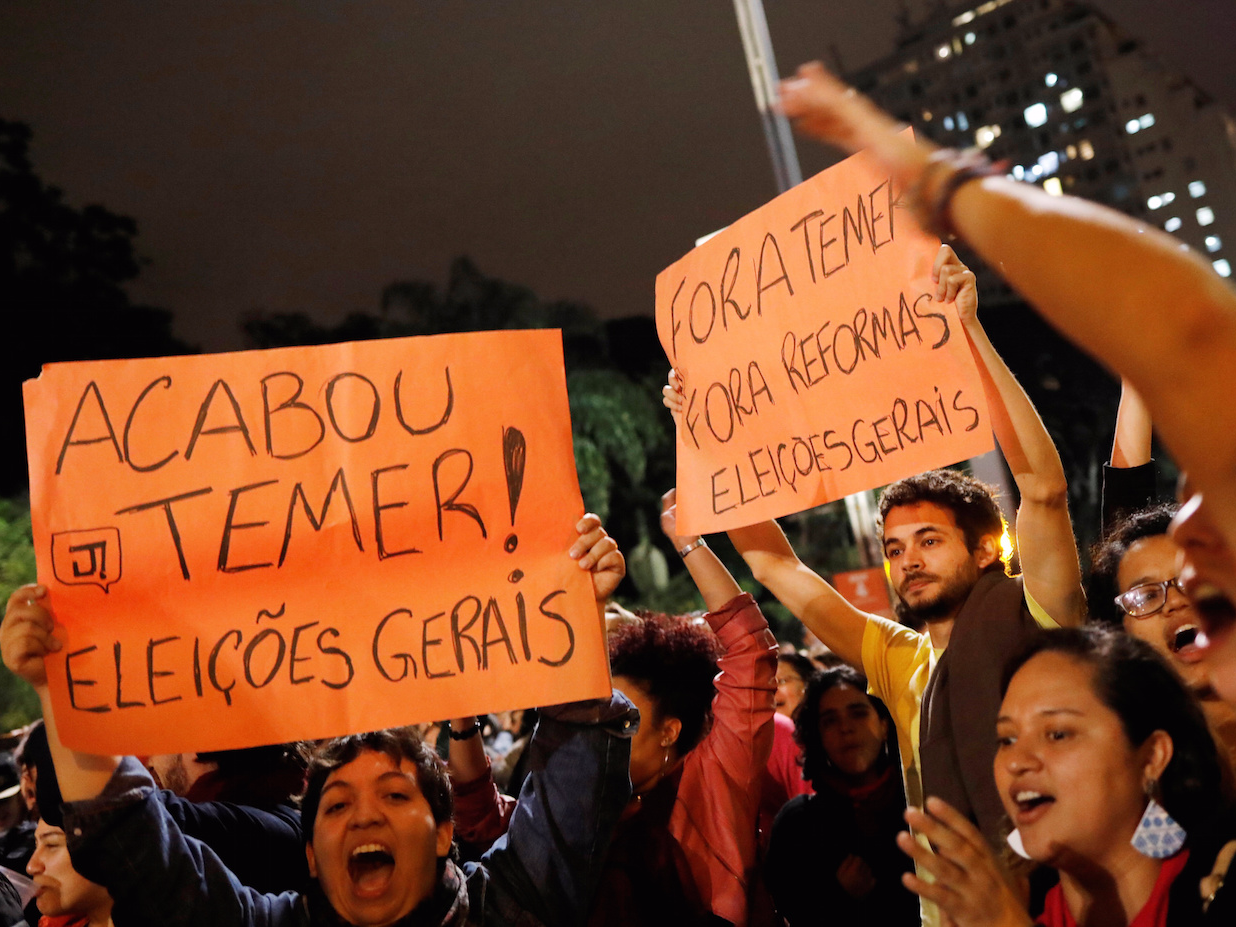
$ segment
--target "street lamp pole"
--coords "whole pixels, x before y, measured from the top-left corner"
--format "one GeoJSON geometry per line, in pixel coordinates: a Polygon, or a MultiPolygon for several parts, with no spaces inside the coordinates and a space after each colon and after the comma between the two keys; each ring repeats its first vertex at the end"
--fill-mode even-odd
{"type": "MultiPolygon", "coordinates": [[[[769,32],[762,0],[734,0],[738,23],[756,102],[761,118],[779,192],[784,192],[802,182],[802,175],[788,119],[776,108],[778,76],[769,32]]],[[[874,510],[870,491],[852,495],[845,500],[848,519],[855,538],[861,564],[866,567],[878,565],[882,559],[874,532],[874,510]]]]}
{"type": "Polygon", "coordinates": [[[738,23],[757,106],[760,113],[779,192],[783,192],[802,182],[802,175],[788,120],[776,109],[778,76],[762,0],[734,0],[738,23]]]}

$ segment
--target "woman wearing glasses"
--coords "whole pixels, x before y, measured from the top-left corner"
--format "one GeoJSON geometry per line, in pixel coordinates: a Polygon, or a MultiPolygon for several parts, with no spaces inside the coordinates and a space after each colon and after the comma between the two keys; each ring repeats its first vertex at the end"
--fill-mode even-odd
{"type": "Polygon", "coordinates": [[[1155,493],[1155,466],[1151,456],[1151,420],[1142,401],[1126,382],[1123,387],[1110,465],[1104,467],[1103,508],[1104,534],[1091,552],[1091,571],[1087,592],[1092,618],[1123,630],[1155,647],[1199,699],[1222,758],[1236,771],[1236,708],[1222,701],[1208,683],[1203,650],[1196,645],[1201,622],[1178,584],[1181,548],[1167,531],[1179,507],[1176,503],[1149,504],[1155,493]]]}

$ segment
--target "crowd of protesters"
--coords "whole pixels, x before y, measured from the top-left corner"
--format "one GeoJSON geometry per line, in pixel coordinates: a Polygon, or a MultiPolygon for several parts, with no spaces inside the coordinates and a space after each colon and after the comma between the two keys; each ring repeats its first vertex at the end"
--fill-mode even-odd
{"type": "MultiPolygon", "coordinates": [[[[814,64],[782,86],[782,107],[804,132],[847,150],[866,149],[898,181],[925,228],[967,241],[1058,327],[1126,379],[1110,466],[1105,471],[1102,535],[1083,577],[1059,455],[1033,406],[981,329],[974,276],[946,244],[935,262],[936,298],[954,304],[984,385],[994,431],[1018,491],[1014,533],[1022,572],[1009,576],[999,542],[1006,528],[992,489],[958,470],[928,471],[883,490],[877,524],[899,621],[859,610],[800,558],[774,521],[728,532],[749,571],[829,652],[819,660],[778,645],[763,614],[702,538],[678,532],[674,491],[663,498],[660,526],[681,555],[707,609],[702,615],[631,613],[608,602],[626,570],[622,554],[594,515],[582,518],[569,554],[590,575],[608,642],[613,693],[604,699],[355,735],[319,743],[141,758],[79,754],[59,742],[43,662],[59,646],[52,603],[41,585],[13,593],[0,632],[4,663],[39,692],[45,716],[0,763],[0,925],[190,925],[706,925],[1168,925],[1236,923],[1236,888],[1223,885],[1236,850],[1236,408],[1224,383],[1236,364],[1236,293],[1169,237],[1102,208],[1009,181],[982,158],[913,141],[872,104],[814,64]],[[1178,503],[1153,498],[1152,423],[1185,471],[1178,503]]],[[[664,402],[678,416],[684,382],[672,371],[664,402]]]]}

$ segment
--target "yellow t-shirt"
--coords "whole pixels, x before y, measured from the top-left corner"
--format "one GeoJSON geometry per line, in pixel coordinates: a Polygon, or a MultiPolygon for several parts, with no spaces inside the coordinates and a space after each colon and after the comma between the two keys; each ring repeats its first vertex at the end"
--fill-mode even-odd
{"type": "MultiPolygon", "coordinates": [[[[907,803],[922,808],[923,800],[919,754],[921,702],[930,676],[942,651],[933,648],[929,634],[917,632],[883,617],[871,615],[867,621],[862,644],[863,671],[867,678],[869,693],[881,699],[889,710],[896,728],[907,803]]],[[[1049,629],[1060,627],[1026,591],[1026,604],[1031,615],[1040,627],[1049,629]]],[[[940,923],[939,912],[934,904],[923,901],[920,905],[923,927],[934,927],[940,923]]],[[[930,881],[929,873],[918,871],[919,877],[930,881]]]]}

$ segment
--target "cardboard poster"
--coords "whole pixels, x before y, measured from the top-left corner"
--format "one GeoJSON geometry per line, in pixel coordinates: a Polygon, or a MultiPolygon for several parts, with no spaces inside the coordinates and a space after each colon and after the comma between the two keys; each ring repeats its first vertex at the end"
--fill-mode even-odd
{"type": "Polygon", "coordinates": [[[991,449],[993,438],[980,379],[953,306],[936,302],[930,272],[940,243],[919,229],[900,200],[901,193],[863,152],[793,188],[708,240],[657,276],[656,315],[659,338],[670,362],[685,380],[684,411],[677,446],[678,521],[684,533],[713,533],[800,511],[919,472],[957,462],[991,449]]]}
{"type": "Polygon", "coordinates": [[[609,690],[605,645],[589,577],[567,554],[583,509],[575,471],[560,336],[555,330],[449,335],[215,355],[49,365],[25,387],[34,540],[39,570],[66,644],[47,664],[62,738],[74,748],[97,753],[160,753],[237,748],[605,695],[609,690]]]}

